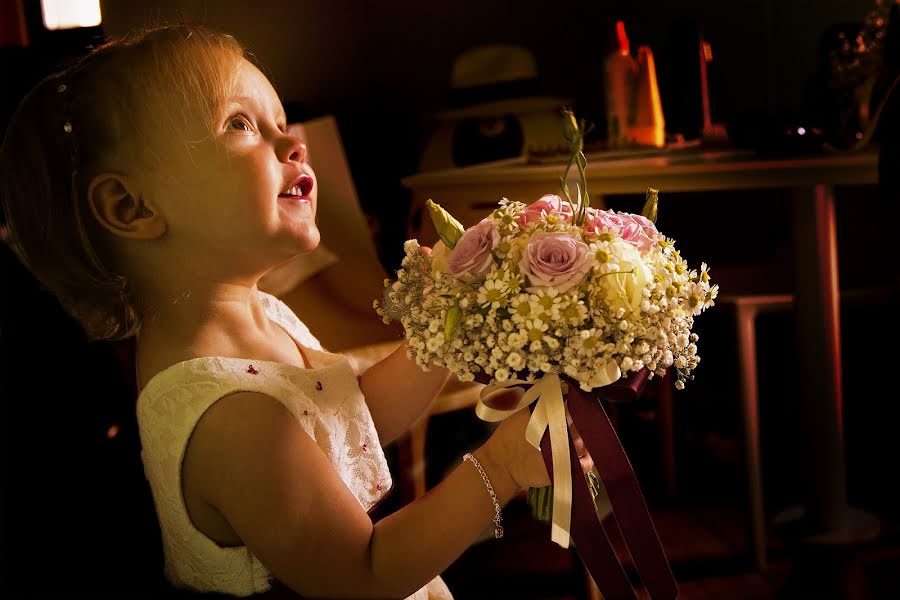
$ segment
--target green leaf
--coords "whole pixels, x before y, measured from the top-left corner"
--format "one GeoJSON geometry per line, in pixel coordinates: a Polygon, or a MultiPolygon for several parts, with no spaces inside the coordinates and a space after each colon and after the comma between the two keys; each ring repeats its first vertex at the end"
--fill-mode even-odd
{"type": "Polygon", "coordinates": [[[461,321],[462,311],[459,306],[455,304],[449,308],[445,316],[444,323],[444,331],[445,339],[449,340],[452,336],[461,321]]]}
{"type": "Polygon", "coordinates": [[[429,210],[435,228],[441,240],[447,248],[452,250],[464,232],[464,227],[448,212],[439,205],[428,198],[426,205],[429,210]]]}

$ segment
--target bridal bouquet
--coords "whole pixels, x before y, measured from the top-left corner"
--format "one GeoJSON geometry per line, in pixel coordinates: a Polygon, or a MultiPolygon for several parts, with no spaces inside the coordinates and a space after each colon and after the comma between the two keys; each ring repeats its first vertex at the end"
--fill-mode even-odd
{"type": "MultiPolygon", "coordinates": [[[[566,408],[594,457],[622,530],[628,540],[612,489],[603,472],[610,453],[609,437],[616,438],[595,395],[625,383],[673,371],[680,390],[698,365],[697,335],[691,332],[694,317],[713,305],[719,287],[711,283],[705,262],[698,270],[690,268],[671,240],[655,227],[658,193],[650,189],[642,215],[592,208],[586,191],[582,145],[585,124],[578,125],[570,112],[565,112],[565,133],[573,152],[562,181],[562,195],[547,194],[530,204],[502,199],[486,218],[467,229],[431,200],[427,203],[440,238],[428,256],[414,239],[406,242],[403,263],[381,306],[375,306],[386,321],[398,316],[404,328],[410,354],[425,371],[433,364],[447,367],[460,381],[491,381],[481,398],[502,387],[517,385],[529,388],[518,407],[504,410],[482,402],[476,409],[481,418],[495,422],[535,401],[528,440],[543,450],[554,480],[552,539],[567,547],[573,519],[577,527],[571,531],[584,560],[590,532],[578,540],[578,491],[577,461],[570,456],[566,422],[566,408]],[[581,177],[573,200],[566,178],[574,165],[581,177]]],[[[620,588],[601,589],[608,598],[629,597],[623,590],[631,586],[620,581],[620,588]]],[[[651,549],[647,565],[659,567],[660,549],[651,549]]],[[[636,498],[631,496],[618,502],[626,514],[636,498]]],[[[618,576],[602,573],[607,582],[618,576]]],[[[602,587],[601,574],[591,572],[602,587]]],[[[642,527],[650,521],[639,517],[642,527]]]]}
{"type": "MultiPolygon", "coordinates": [[[[530,205],[503,199],[489,216],[471,228],[442,227],[443,233],[430,258],[421,251],[416,240],[407,241],[399,279],[390,286],[389,306],[398,307],[411,351],[422,369],[436,363],[449,369],[462,381],[472,381],[480,371],[500,383],[516,376],[530,382],[550,372],[568,375],[586,391],[608,385],[625,374],[645,368],[659,376],[673,366],[677,374],[676,386],[682,388],[699,361],[695,334],[691,333],[694,317],[713,304],[718,288],[711,283],[705,262],[699,270],[690,269],[670,239],[659,233],[652,221],[644,216],[575,206],[557,195],[546,195],[530,205]]],[[[449,216],[429,201],[444,223],[452,223],[449,216]]]]}

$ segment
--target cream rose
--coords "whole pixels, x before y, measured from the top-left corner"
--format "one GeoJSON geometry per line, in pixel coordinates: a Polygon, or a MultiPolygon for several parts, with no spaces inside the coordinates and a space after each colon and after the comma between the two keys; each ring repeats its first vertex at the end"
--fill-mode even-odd
{"type": "Polygon", "coordinates": [[[612,311],[622,308],[627,312],[639,311],[643,298],[643,291],[650,282],[652,274],[648,267],[642,262],[640,252],[634,245],[622,243],[619,247],[621,251],[618,261],[618,269],[599,278],[599,285],[603,291],[605,296],[604,300],[612,311]]]}

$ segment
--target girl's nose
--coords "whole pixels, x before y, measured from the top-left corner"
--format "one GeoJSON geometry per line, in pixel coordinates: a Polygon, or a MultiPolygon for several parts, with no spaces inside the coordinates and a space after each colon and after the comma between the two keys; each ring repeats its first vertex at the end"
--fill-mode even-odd
{"type": "Polygon", "coordinates": [[[279,153],[282,160],[286,162],[306,162],[308,155],[308,149],[306,143],[297,136],[289,134],[283,136],[279,153]]]}

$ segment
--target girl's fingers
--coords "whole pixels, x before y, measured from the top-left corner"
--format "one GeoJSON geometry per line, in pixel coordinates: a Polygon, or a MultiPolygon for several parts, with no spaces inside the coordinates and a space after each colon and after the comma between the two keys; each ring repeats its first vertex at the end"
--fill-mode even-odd
{"type": "Polygon", "coordinates": [[[579,461],[581,464],[583,472],[586,474],[590,472],[594,469],[594,462],[592,458],[589,453],[585,453],[585,454],[579,461]]]}

